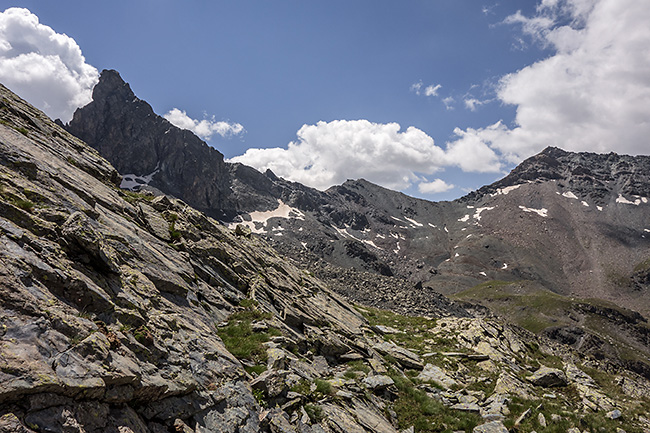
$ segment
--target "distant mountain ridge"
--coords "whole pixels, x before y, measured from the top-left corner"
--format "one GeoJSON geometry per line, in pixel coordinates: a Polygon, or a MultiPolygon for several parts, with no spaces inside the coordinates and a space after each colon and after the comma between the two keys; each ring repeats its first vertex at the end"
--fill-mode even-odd
{"type": "Polygon", "coordinates": [[[565,151],[555,147],[549,147],[539,154],[528,158],[512,170],[507,176],[500,180],[470,193],[461,200],[474,200],[486,195],[494,193],[497,189],[529,182],[558,181],[565,181],[572,190],[582,197],[588,197],[598,204],[606,204],[607,197],[613,193],[617,193],[623,196],[650,197],[650,156],[639,156],[619,155],[615,153],[603,154],[584,152],[577,153],[565,151]]]}

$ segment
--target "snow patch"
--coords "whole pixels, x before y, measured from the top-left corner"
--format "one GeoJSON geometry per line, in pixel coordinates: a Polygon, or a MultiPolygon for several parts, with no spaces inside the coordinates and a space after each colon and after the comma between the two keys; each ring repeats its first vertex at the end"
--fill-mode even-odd
{"type": "Polygon", "coordinates": [[[488,277],[486,276],[488,275],[484,272],[479,272],[480,275],[488,277]]]}
{"type": "Polygon", "coordinates": [[[147,175],[141,176],[133,174],[125,174],[122,178],[122,180],[120,184],[120,188],[132,191],[137,191],[141,189],[143,185],[147,185],[152,181],[153,176],[159,172],[158,166],[156,166],[156,169],[151,173],[147,175]]]}
{"type": "MultiPolygon", "coordinates": [[[[635,201],[631,201],[625,198],[623,195],[619,194],[618,198],[616,199],[616,203],[626,204],[635,205],[637,206],[641,204],[642,201],[641,198],[636,198],[635,201]]],[[[637,197],[639,196],[634,196],[637,197]]]]}
{"type": "Polygon", "coordinates": [[[504,263],[502,268],[500,269],[504,270],[508,268],[508,264],[506,263],[504,263]]]}
{"type": "Polygon", "coordinates": [[[522,184],[518,184],[518,185],[509,186],[504,188],[499,188],[496,193],[492,194],[490,194],[492,198],[498,195],[506,195],[510,192],[519,188],[522,184]]]}
{"type": "Polygon", "coordinates": [[[350,226],[346,224],[344,229],[336,228],[338,227],[333,227],[341,237],[348,238],[364,243],[371,246],[372,247],[381,250],[383,249],[379,247],[372,241],[358,238],[351,234],[348,230],[350,226]]]}
{"type": "Polygon", "coordinates": [[[589,207],[589,205],[586,201],[582,201],[581,204],[586,207],[589,207]]]}
{"type": "Polygon", "coordinates": [[[602,211],[603,209],[603,207],[601,206],[596,206],[596,207],[598,211],[602,211]]]}
{"type": "MultiPolygon", "coordinates": [[[[276,209],[269,211],[256,211],[248,214],[251,219],[250,221],[234,222],[229,224],[229,228],[234,229],[239,224],[246,226],[251,229],[252,232],[258,234],[267,232],[264,228],[268,225],[268,220],[272,218],[279,218],[304,220],[304,213],[297,209],[289,206],[282,202],[282,200],[278,200],[278,206],[276,209]],[[260,223],[263,227],[258,229],[256,223],[260,223]]],[[[280,227],[272,229],[275,231],[284,229],[280,227]]],[[[282,235],[280,233],[276,235],[282,235]]]]}
{"type": "Polygon", "coordinates": [[[428,223],[429,226],[433,228],[437,228],[437,226],[432,224],[433,223],[428,223]]]}
{"type": "Polygon", "coordinates": [[[475,213],[472,217],[478,221],[480,221],[481,217],[481,213],[485,211],[493,210],[496,207],[484,207],[476,209],[475,213]]]}
{"type": "Polygon", "coordinates": [[[644,229],[645,232],[650,232],[650,229],[644,229]]]}
{"type": "Polygon", "coordinates": [[[463,217],[457,220],[460,222],[467,222],[469,220],[470,216],[469,214],[468,214],[463,217]]]}
{"type": "Polygon", "coordinates": [[[562,195],[563,197],[571,199],[575,199],[577,200],[578,198],[573,192],[569,191],[562,193],[562,195]]]}
{"type": "Polygon", "coordinates": [[[385,239],[385,236],[381,234],[376,234],[376,237],[381,239],[385,239]]]}
{"type": "Polygon", "coordinates": [[[413,227],[423,227],[423,224],[420,223],[414,220],[407,217],[404,217],[404,219],[411,223],[413,227]]]}
{"type": "Polygon", "coordinates": [[[455,256],[453,257],[458,257],[461,255],[459,253],[455,253],[455,256]]]}
{"type": "Polygon", "coordinates": [[[548,209],[544,208],[540,209],[536,209],[528,208],[523,206],[519,206],[519,208],[523,210],[525,212],[531,212],[536,213],[541,216],[543,217],[547,217],[548,215],[548,209]]]}
{"type": "Polygon", "coordinates": [[[362,240],[362,242],[376,249],[382,250],[382,248],[378,247],[373,241],[369,240],[362,240]]]}

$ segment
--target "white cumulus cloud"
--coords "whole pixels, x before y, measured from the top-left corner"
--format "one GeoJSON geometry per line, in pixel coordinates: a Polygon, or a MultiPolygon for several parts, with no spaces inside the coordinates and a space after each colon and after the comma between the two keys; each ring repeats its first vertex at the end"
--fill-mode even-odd
{"type": "Polygon", "coordinates": [[[348,179],[363,178],[388,188],[402,190],[416,184],[422,193],[445,191],[454,187],[437,180],[429,183],[425,177],[449,166],[457,166],[466,171],[483,172],[499,171],[501,166],[495,153],[483,141],[472,139],[464,132],[457,133],[466,135],[465,139],[449,146],[445,150],[435,144],[433,139],[420,129],[409,126],[404,132],[398,123],[381,124],[363,120],[337,120],[330,122],[321,121],[314,125],[303,125],[297,133],[297,140],[290,143],[286,148],[248,149],[243,155],[232,158],[228,162],[239,162],[263,171],[270,169],[276,174],[287,179],[320,189],[343,183],[348,179]]]}
{"type": "Polygon", "coordinates": [[[647,0],[543,0],[538,6],[535,16],[527,17],[518,13],[506,19],[506,23],[521,25],[522,32],[553,51],[551,56],[501,78],[496,97],[503,103],[516,106],[515,123],[509,128],[500,123],[481,129],[461,131],[458,141],[449,146],[456,146],[471,140],[478,141],[499,152],[510,162],[518,162],[550,145],[574,151],[615,152],[633,154],[649,154],[648,139],[650,134],[650,7],[647,0]]]}
{"type": "Polygon", "coordinates": [[[210,140],[214,133],[223,137],[228,137],[241,134],[245,132],[244,128],[241,124],[222,121],[216,121],[214,116],[210,119],[196,120],[187,115],[187,113],[177,108],[174,108],[164,115],[164,118],[179,128],[186,129],[191,131],[204,140],[210,140]]]}
{"type": "Polygon", "coordinates": [[[441,179],[436,179],[430,182],[422,182],[418,184],[418,192],[425,194],[432,194],[445,192],[454,189],[455,185],[447,183],[441,179]]]}
{"type": "Polygon", "coordinates": [[[38,17],[25,8],[9,8],[0,14],[0,82],[53,118],[59,118],[65,122],[69,121],[76,109],[90,102],[92,98],[92,90],[99,77],[97,69],[87,63],[75,40],[64,34],[57,33],[51,28],[40,23],[38,17]]]}
{"type": "Polygon", "coordinates": [[[288,144],[287,148],[250,149],[243,155],[231,159],[230,162],[240,162],[254,167],[262,171],[270,169],[279,176],[320,189],[324,189],[349,179],[363,178],[389,188],[401,190],[421,181],[419,174],[432,174],[446,164],[445,152],[424,132],[414,127],[410,127],[403,131],[398,123],[379,124],[364,120],[336,120],[331,122],[320,121],[315,125],[303,125],[297,133],[298,140],[288,144]]]}

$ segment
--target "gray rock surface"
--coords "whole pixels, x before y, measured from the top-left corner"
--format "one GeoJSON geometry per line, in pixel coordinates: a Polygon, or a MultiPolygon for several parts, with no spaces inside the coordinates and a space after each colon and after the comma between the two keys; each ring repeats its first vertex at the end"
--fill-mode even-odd
{"type": "Polygon", "coordinates": [[[509,430],[504,426],[502,422],[498,421],[493,421],[478,426],[473,429],[473,433],[505,433],[509,430]]]}
{"type": "Polygon", "coordinates": [[[561,370],[544,366],[542,366],[530,376],[529,375],[526,379],[535,385],[545,387],[553,387],[566,386],[568,382],[565,373],[561,370]]]}

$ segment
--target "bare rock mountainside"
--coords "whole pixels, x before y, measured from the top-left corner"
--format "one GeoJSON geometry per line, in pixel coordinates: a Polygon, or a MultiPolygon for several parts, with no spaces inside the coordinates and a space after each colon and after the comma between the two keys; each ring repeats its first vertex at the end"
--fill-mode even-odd
{"type": "Polygon", "coordinates": [[[605,358],[650,378],[650,329],[645,318],[650,312],[650,157],[568,152],[552,147],[518,165],[506,178],[452,202],[432,202],[411,197],[356,179],[321,192],[239,164],[224,163],[223,156],[187,131],[180,130],[154,113],[149,105],[137,98],[116,71],[104,71],[90,104],[78,110],[67,129],[101,152],[123,174],[122,186],[136,190],[170,194],[234,228],[239,224],[266,240],[288,258],[324,280],[336,291],[363,304],[412,313],[465,314],[440,293],[464,302],[484,305],[515,323],[600,358],[605,358]]]}
{"type": "Polygon", "coordinates": [[[407,316],[347,302],[308,270],[287,262],[261,237],[253,236],[244,224],[231,229],[174,197],[124,191],[118,187],[122,180],[116,169],[91,148],[0,85],[0,432],[293,432],[306,433],[471,431],[476,432],[537,431],[548,432],[650,431],[650,382],[639,375],[488,315],[478,316],[439,295],[428,316],[407,316]]]}

